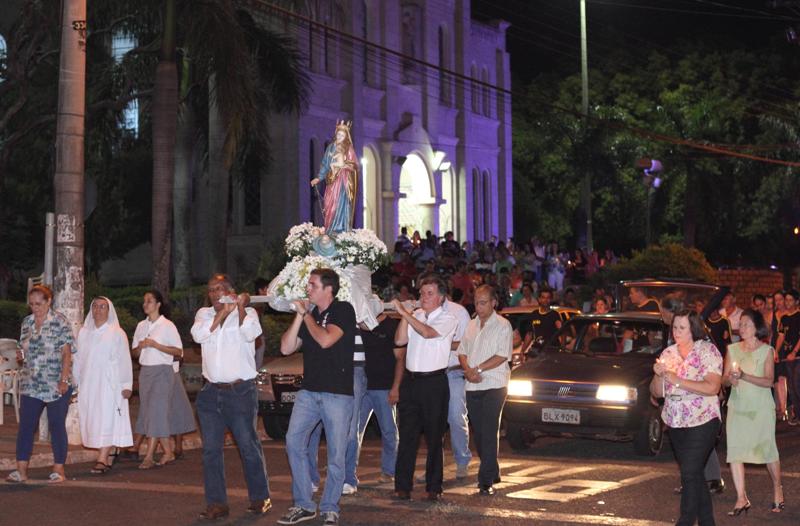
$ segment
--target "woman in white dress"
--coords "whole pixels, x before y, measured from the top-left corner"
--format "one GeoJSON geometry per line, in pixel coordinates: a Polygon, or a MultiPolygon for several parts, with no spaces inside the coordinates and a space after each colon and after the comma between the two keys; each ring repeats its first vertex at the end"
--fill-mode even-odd
{"type": "Polygon", "coordinates": [[[133,374],[127,336],[120,326],[113,304],[108,298],[98,297],[92,301],[91,308],[79,333],[76,346],[77,350],[74,369],[74,378],[79,390],[78,397],[81,437],[85,447],[99,449],[97,460],[91,472],[95,474],[105,474],[111,467],[110,452],[112,447],[129,447],[133,444],[128,401],[132,391],[133,374]]]}

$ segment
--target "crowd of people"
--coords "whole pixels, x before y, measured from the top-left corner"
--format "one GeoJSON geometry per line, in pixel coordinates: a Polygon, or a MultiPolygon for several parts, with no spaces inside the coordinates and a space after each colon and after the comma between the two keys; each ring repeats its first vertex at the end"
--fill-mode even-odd
{"type": "Polygon", "coordinates": [[[535,298],[540,287],[548,288],[560,296],[572,290],[568,284],[579,285],[586,283],[588,278],[618,261],[614,251],[608,248],[602,255],[595,250],[587,254],[580,248],[571,253],[561,249],[557,243],[544,243],[534,236],[527,242],[519,243],[510,238],[503,243],[494,236],[488,241],[464,242],[460,244],[454,239],[453,232],[447,232],[441,242],[429,230],[423,239],[416,230],[410,238],[404,227],[394,245],[392,266],[387,276],[382,276],[388,291],[398,294],[401,300],[408,299],[423,274],[434,272],[446,277],[448,287],[453,293],[455,301],[466,306],[472,305],[472,290],[481,283],[489,284],[497,290],[500,307],[525,304],[535,298]]]}
{"type": "MultiPolygon", "coordinates": [[[[277,522],[292,525],[322,515],[327,526],[339,524],[340,496],[358,492],[358,457],[367,422],[373,412],[380,421],[382,444],[380,483],[393,483],[395,499],[410,500],[415,483],[423,485],[426,500],[439,501],[443,487],[443,437],[449,426],[457,479],[468,478],[470,432],[478,453],[477,494],[490,497],[501,477],[497,456],[500,421],[508,384],[514,327],[497,312],[504,301],[515,296],[488,278],[458,288],[466,263],[456,258],[452,275],[445,281],[428,260],[409,285],[395,272],[387,279],[392,310],[387,312],[382,299],[370,303],[378,325],[371,327],[357,323],[352,305],[336,300],[340,277],[330,268],[312,271],[304,300],[294,301],[294,320],[281,338],[280,351],[286,355],[302,350],[304,377],[291,417],[285,446],[292,475],[293,504],[277,522]],[[317,465],[318,436],[324,429],[327,446],[327,477],[318,508],[313,498],[321,483],[317,465]],[[428,446],[424,477],[414,479],[420,433],[428,446]]],[[[721,481],[715,447],[722,418],[721,401],[727,397],[727,458],[738,497],[730,516],[746,514],[751,505],[746,492],[744,464],[765,464],[773,481],[773,513],[785,508],[775,431],[776,419],[795,426],[800,416],[799,377],[795,359],[800,348],[800,314],[795,290],[753,296],[751,309],[740,309],[732,292],[704,325],[699,313],[704,306],[655,301],[632,288],[631,309],[668,311],[672,343],[655,363],[651,393],[664,401],[663,414],[681,472],[681,514],[678,524],[714,524],[708,479],[721,481]],[[716,476],[706,473],[716,461],[716,476]]],[[[47,409],[54,459],[50,482],[63,482],[67,447],[65,420],[70,399],[77,388],[83,445],[99,451],[91,473],[105,474],[119,455],[137,455],[140,443],[148,441],[141,469],[170,464],[180,455],[180,436],[196,429],[194,416],[177,369],[184,348],[161,294],[151,290],[143,296],[144,319],[138,325],[131,346],[119,324],[113,304],[107,297],[96,297],[75,342],[66,319],[52,308],[52,291],[36,285],[27,296],[32,313],[22,321],[18,360],[22,363],[20,425],[17,441],[17,468],[6,479],[12,483],[26,482],[35,429],[41,412],[47,409]],[[131,423],[128,402],[134,387],[131,356],[138,357],[140,410],[134,427],[131,423]],[[154,455],[160,445],[163,453],[157,462],[154,455]]],[[[223,459],[226,429],[231,432],[239,449],[252,513],[261,514],[272,509],[266,463],[257,432],[257,343],[262,334],[258,311],[249,306],[249,294],[236,292],[229,277],[215,274],[208,283],[209,306],[198,310],[190,335],[201,348],[205,383],[195,402],[203,446],[203,471],[206,506],[200,518],[215,519],[229,515],[223,459]]],[[[534,280],[519,284],[517,304],[548,306],[553,292],[534,280]]],[[[609,307],[609,300],[600,292],[592,305],[600,312],[609,307]]],[[[503,276],[511,281],[516,263],[503,276]]]]}

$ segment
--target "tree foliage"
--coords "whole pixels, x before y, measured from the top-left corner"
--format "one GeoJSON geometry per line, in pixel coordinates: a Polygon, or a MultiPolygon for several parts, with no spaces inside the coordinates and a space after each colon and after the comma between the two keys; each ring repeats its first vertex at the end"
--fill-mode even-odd
{"type": "Polygon", "coordinates": [[[626,252],[644,246],[648,191],[636,162],[640,158],[656,158],[664,164],[663,185],[652,193],[651,211],[653,239],[663,243],[677,241],[702,249],[715,263],[788,263],[787,243],[791,242],[791,227],[798,221],[800,182],[794,170],[778,165],[704,152],[679,144],[652,138],[654,133],[696,143],[729,145],[734,151],[797,162],[798,113],[792,101],[797,93],[798,59],[793,52],[729,49],[694,41],[671,55],[620,48],[603,70],[590,70],[590,119],[583,119],[578,112],[580,100],[580,76],[541,75],[514,102],[515,224],[520,238],[533,235],[575,246],[582,219],[578,183],[587,171],[592,174],[594,246],[626,252]]]}
{"type": "Polygon", "coordinates": [[[607,283],[616,283],[622,280],[652,278],[683,278],[701,281],[709,283],[715,283],[717,278],[717,272],[709,263],[702,252],[694,248],[688,248],[676,243],[671,243],[663,245],[654,245],[640,251],[634,251],[630,258],[624,258],[616,264],[604,269],[601,277],[607,283]]]}

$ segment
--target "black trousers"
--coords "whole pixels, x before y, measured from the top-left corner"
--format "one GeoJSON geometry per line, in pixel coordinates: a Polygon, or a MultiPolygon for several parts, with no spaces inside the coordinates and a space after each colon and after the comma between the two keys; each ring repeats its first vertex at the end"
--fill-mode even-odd
{"type": "Polygon", "coordinates": [[[426,492],[441,492],[443,480],[443,438],[446,430],[449,399],[449,386],[447,376],[443,374],[437,376],[414,378],[406,375],[401,384],[397,415],[398,420],[399,440],[395,474],[395,490],[411,492],[413,485],[413,479],[421,431],[424,435],[427,448],[426,473],[426,492]]]}
{"type": "Polygon", "coordinates": [[[715,419],[699,426],[684,428],[669,428],[669,435],[680,468],[682,488],[680,510],[680,516],[675,526],[693,526],[696,522],[701,526],[711,526],[715,524],[711,497],[704,475],[704,467],[711,452],[715,445],[720,425],[720,419],[715,419]]]}
{"type": "Polygon", "coordinates": [[[507,392],[506,388],[466,391],[466,398],[469,420],[472,426],[473,439],[480,459],[480,465],[478,475],[478,482],[480,486],[490,486],[501,477],[498,461],[499,431],[501,415],[507,392]]]}

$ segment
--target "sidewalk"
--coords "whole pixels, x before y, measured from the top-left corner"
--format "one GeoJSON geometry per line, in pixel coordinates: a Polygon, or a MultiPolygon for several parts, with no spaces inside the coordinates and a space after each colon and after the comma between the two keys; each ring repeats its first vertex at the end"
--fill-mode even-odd
{"type": "MultiPolygon", "coordinates": [[[[15,452],[18,427],[13,406],[9,405],[3,407],[4,411],[4,424],[0,426],[0,472],[13,470],[16,466],[15,452]]],[[[37,433],[33,454],[30,460],[30,468],[36,468],[50,466],[54,462],[50,442],[39,442],[37,433]]],[[[88,449],[81,446],[70,445],[66,464],[86,463],[95,460],[98,450],[88,449]]],[[[183,436],[183,448],[187,450],[200,448],[202,445],[199,430],[183,436]]],[[[132,427],[135,423],[138,412],[138,396],[131,399],[130,408],[132,427]]],[[[268,439],[261,426],[261,421],[259,417],[258,430],[261,441],[268,439]]],[[[144,455],[144,448],[139,452],[144,455]]]]}

